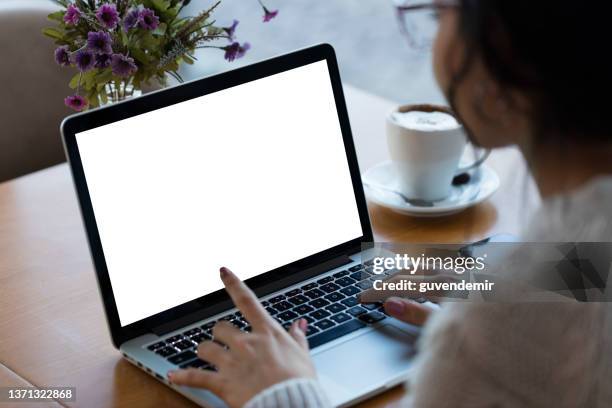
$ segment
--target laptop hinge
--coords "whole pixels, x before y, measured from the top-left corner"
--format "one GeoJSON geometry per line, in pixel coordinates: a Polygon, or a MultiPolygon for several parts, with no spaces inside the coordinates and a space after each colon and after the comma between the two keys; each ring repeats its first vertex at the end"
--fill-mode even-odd
{"type": "MultiPolygon", "coordinates": [[[[255,290],[256,294],[261,297],[321,274],[344,265],[354,262],[347,254],[342,256],[326,261],[282,279],[267,284],[255,290]]],[[[232,301],[223,301],[215,304],[195,312],[151,328],[151,332],[161,337],[166,334],[229,309],[233,307],[232,301]]]]}

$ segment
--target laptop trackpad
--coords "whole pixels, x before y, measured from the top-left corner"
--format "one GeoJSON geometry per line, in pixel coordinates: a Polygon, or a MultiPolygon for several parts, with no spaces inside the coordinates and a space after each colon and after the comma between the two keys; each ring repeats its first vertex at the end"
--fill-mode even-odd
{"type": "Polygon", "coordinates": [[[415,352],[414,345],[416,339],[415,335],[404,331],[392,325],[386,325],[355,337],[319,353],[315,353],[313,357],[319,376],[320,382],[335,405],[344,403],[351,399],[363,394],[385,386],[388,382],[407,372],[415,352]]]}

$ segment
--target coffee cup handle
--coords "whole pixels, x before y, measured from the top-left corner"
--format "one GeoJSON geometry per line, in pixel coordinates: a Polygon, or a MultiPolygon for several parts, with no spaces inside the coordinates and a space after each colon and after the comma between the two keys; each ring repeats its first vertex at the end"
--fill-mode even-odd
{"type": "Polygon", "coordinates": [[[489,149],[483,149],[483,152],[481,156],[472,163],[466,166],[462,167],[458,169],[456,174],[460,174],[466,172],[467,172],[476,168],[483,164],[485,160],[490,156],[491,150],[489,149]]]}

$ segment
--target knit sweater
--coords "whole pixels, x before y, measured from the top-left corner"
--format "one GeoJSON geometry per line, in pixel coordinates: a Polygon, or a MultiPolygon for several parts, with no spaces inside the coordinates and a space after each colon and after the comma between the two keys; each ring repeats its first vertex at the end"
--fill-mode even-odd
{"type": "MultiPolygon", "coordinates": [[[[407,383],[407,396],[399,402],[399,406],[424,408],[475,407],[584,407],[595,408],[612,407],[612,303],[581,303],[574,301],[546,303],[447,303],[430,317],[419,340],[419,351],[407,383]]],[[[522,237],[525,242],[612,242],[612,177],[596,179],[577,191],[545,200],[533,217],[522,237]]],[[[246,404],[245,408],[273,408],[277,407],[320,408],[332,407],[316,380],[294,379],[276,385],[258,394],[246,404]]]]}

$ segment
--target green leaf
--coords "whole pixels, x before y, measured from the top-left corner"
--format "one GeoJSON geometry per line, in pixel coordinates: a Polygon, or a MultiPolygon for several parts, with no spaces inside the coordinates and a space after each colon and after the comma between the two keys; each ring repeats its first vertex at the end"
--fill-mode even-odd
{"type": "Polygon", "coordinates": [[[58,40],[63,40],[64,36],[64,32],[58,29],[54,28],[46,28],[42,30],[43,35],[58,40]]]}
{"type": "Polygon", "coordinates": [[[169,0],[151,0],[152,4],[154,8],[163,13],[167,11],[171,6],[171,4],[169,0]]]}
{"type": "Polygon", "coordinates": [[[106,69],[96,75],[96,81],[98,84],[102,84],[104,85],[112,80],[112,73],[111,69],[106,69]]]}
{"type": "Polygon", "coordinates": [[[73,76],[69,83],[69,87],[72,89],[76,89],[78,87],[79,83],[79,79],[81,75],[81,73],[78,73],[74,76],[73,76]]]}
{"type": "Polygon", "coordinates": [[[48,20],[52,21],[56,21],[62,23],[63,23],[64,11],[58,11],[53,13],[52,13],[47,16],[48,20]]]}
{"type": "Polygon", "coordinates": [[[158,36],[162,36],[166,33],[167,25],[164,23],[160,23],[158,27],[152,32],[152,34],[158,36]]]}

